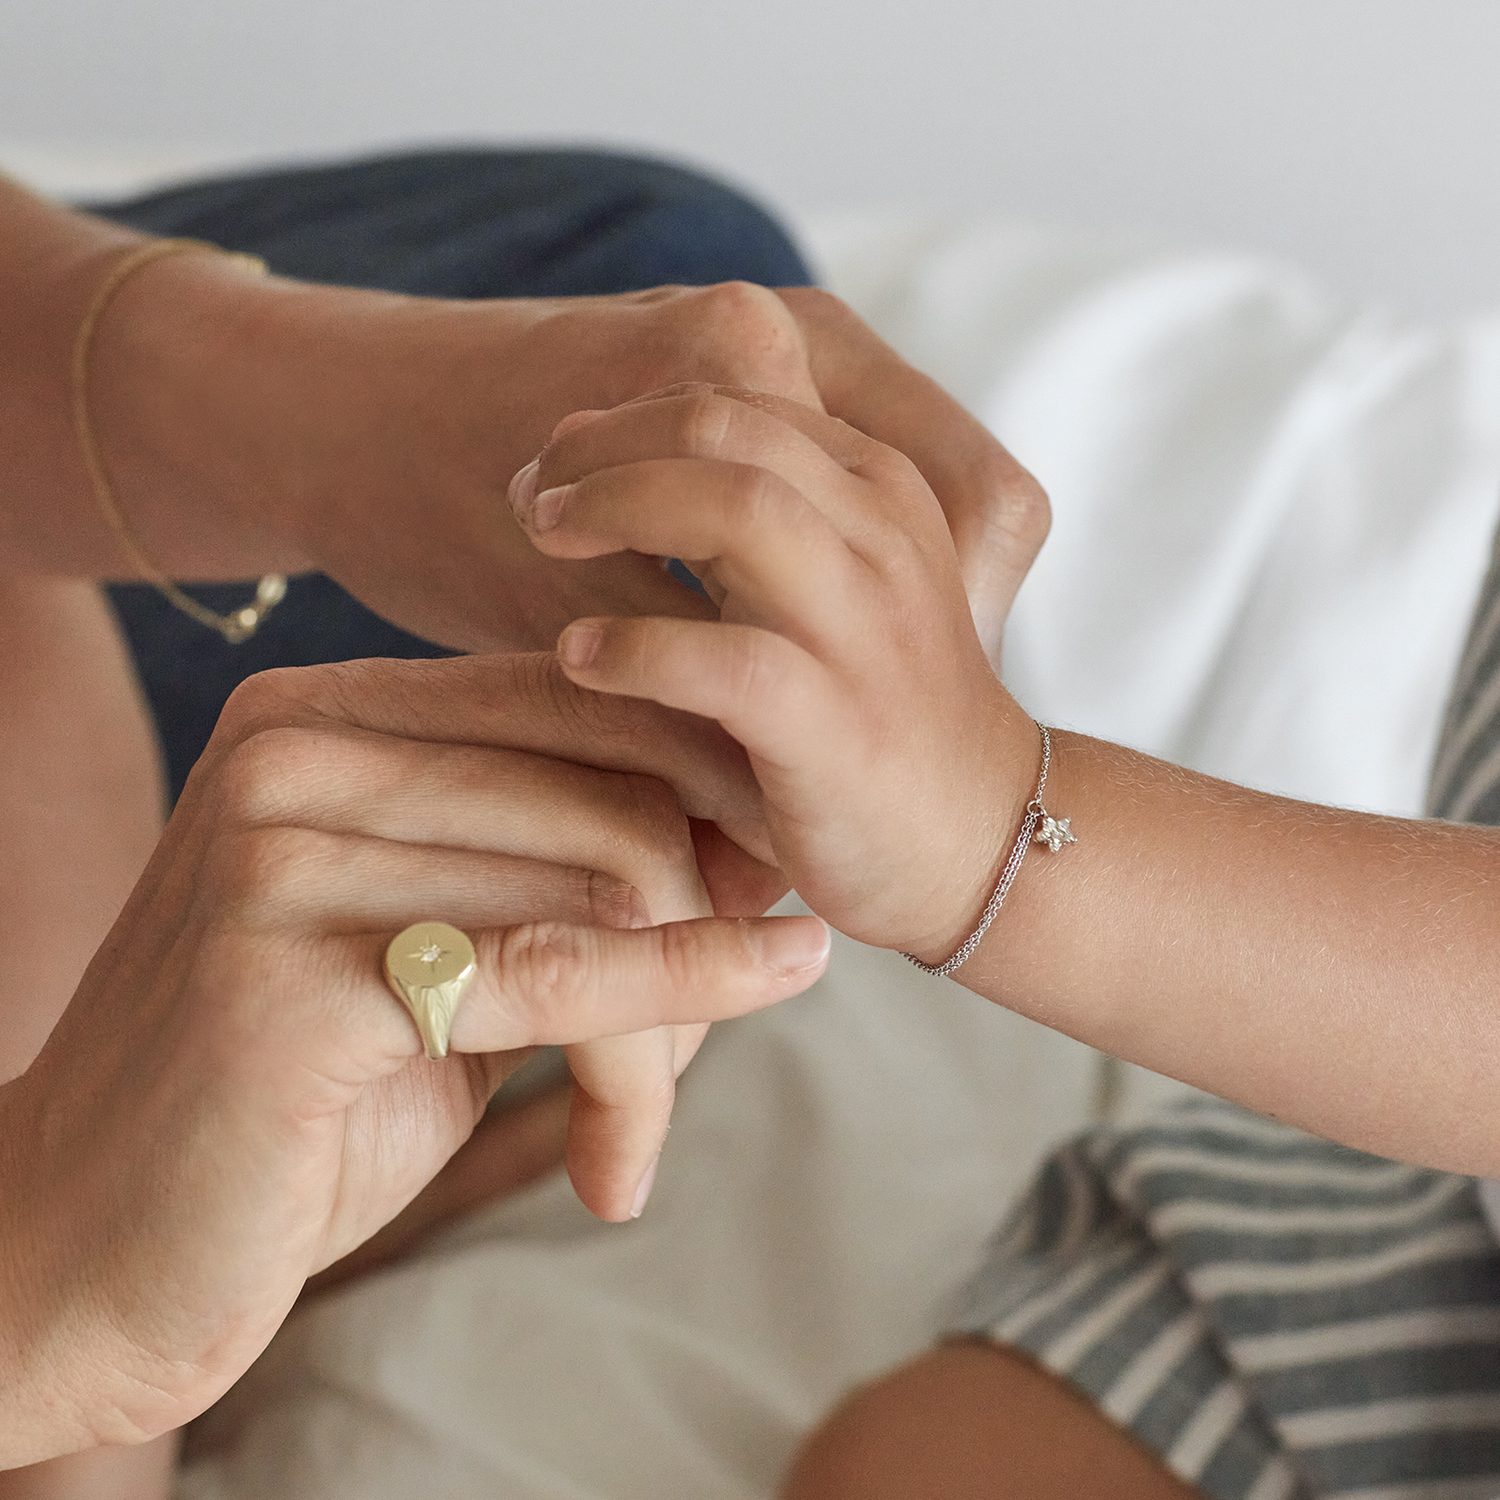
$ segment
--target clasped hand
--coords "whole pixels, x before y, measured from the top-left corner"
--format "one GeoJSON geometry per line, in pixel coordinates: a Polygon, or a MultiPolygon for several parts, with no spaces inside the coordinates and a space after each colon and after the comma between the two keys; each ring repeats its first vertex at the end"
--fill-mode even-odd
{"type": "Polygon", "coordinates": [[[1000,621],[1045,532],[1046,501],[1027,476],[963,498],[970,518],[988,515],[1012,537],[989,584],[1000,601],[967,591],[958,543],[931,484],[911,458],[819,410],[754,391],[691,384],[562,423],[536,465],[519,473],[510,494],[516,515],[542,553],[559,559],[591,559],[622,552],[678,557],[695,569],[720,611],[718,620],[629,616],[585,618],[568,626],[557,648],[566,673],[581,686],[690,712],[718,723],[746,751],[760,792],[774,861],[815,912],[854,938],[940,961],[973,926],[1035,781],[1036,727],[996,680],[975,617],[1000,621]]]}
{"type": "Polygon", "coordinates": [[[263,1349],[310,1277],[358,1246],[402,1209],[468,1138],[495,1090],[538,1043],[564,1046],[576,1084],[568,1163],[582,1199],[604,1218],[625,1219],[637,1208],[668,1123],[675,1082],[709,1024],[804,990],[826,962],[828,931],[813,918],[752,919],[784,888],[779,876],[716,829],[755,842],[760,801],[742,754],[716,727],[685,715],[575,689],[549,654],[427,662],[367,662],[261,674],[237,691],[134,893],[38,1060],[0,1095],[0,1167],[7,1194],[0,1297],[25,1323],[0,1362],[20,1410],[48,1411],[50,1430],[0,1435],[0,1463],[16,1465],[104,1442],[135,1442],[179,1426],[215,1401],[263,1349]],[[450,1059],[428,1063],[410,1019],[381,981],[383,944],[409,921],[439,915],[474,935],[479,973],[455,1020],[450,1059]]]}

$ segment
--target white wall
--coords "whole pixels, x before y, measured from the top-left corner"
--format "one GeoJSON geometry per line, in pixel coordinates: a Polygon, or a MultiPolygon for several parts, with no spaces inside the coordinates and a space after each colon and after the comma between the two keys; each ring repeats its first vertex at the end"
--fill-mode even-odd
{"type": "Polygon", "coordinates": [[[1500,302],[1500,5],[1493,0],[734,0],[548,0],[548,4],[463,0],[0,0],[0,139],[36,148],[103,142],[116,150],[202,147],[231,154],[312,152],[420,137],[588,137],[667,148],[711,162],[797,209],[895,203],[964,205],[1052,219],[1139,227],[1181,238],[1265,248],[1309,262],[1355,291],[1434,310],[1500,302]]]}

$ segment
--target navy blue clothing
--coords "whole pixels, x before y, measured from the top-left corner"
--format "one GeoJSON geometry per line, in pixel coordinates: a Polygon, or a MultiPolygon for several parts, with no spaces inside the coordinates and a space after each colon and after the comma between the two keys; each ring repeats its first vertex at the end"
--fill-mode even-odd
{"type": "MultiPolygon", "coordinates": [[[[94,209],[101,214],[155,235],[196,237],[263,257],[276,272],[306,280],[443,297],[478,298],[609,294],[668,284],[701,285],[736,279],[777,286],[808,284],[808,269],[782,228],[767,213],[736,192],[697,173],[659,161],[596,151],[443,149],[322,166],[276,169],[202,180],[94,209]]],[[[174,800],[206,743],[228,694],[245,677],[263,669],[375,656],[425,657],[449,654],[379,619],[328,578],[310,574],[299,579],[253,640],[234,647],[184,617],[143,584],[109,589],[157,724],[174,800]]],[[[214,609],[229,610],[246,602],[245,585],[222,585],[197,591],[214,609]]]]}

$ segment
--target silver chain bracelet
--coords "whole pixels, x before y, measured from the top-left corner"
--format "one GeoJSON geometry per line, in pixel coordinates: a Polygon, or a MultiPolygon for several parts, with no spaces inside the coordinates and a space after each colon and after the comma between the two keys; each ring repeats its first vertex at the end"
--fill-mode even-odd
{"type": "Polygon", "coordinates": [[[1042,746],[1041,764],[1034,796],[1027,804],[1019,833],[976,928],[947,960],[939,964],[929,964],[907,951],[901,955],[924,973],[938,977],[951,975],[972,957],[998,914],[1020,869],[1032,842],[1044,844],[1054,856],[1067,845],[1079,842],[1071,830],[1070,818],[1057,819],[1048,812],[1043,800],[1052,758],[1051,736],[1047,726],[1038,722],[1042,746]]]}

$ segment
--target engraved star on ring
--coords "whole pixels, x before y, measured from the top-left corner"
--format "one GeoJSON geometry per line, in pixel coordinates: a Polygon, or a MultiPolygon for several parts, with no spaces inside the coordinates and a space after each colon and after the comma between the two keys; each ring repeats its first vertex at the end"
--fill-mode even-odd
{"type": "Polygon", "coordinates": [[[447,923],[421,922],[400,931],[386,949],[384,972],[388,986],[412,1016],[430,1060],[447,1056],[453,1019],[478,967],[474,947],[465,933],[447,923]]]}

